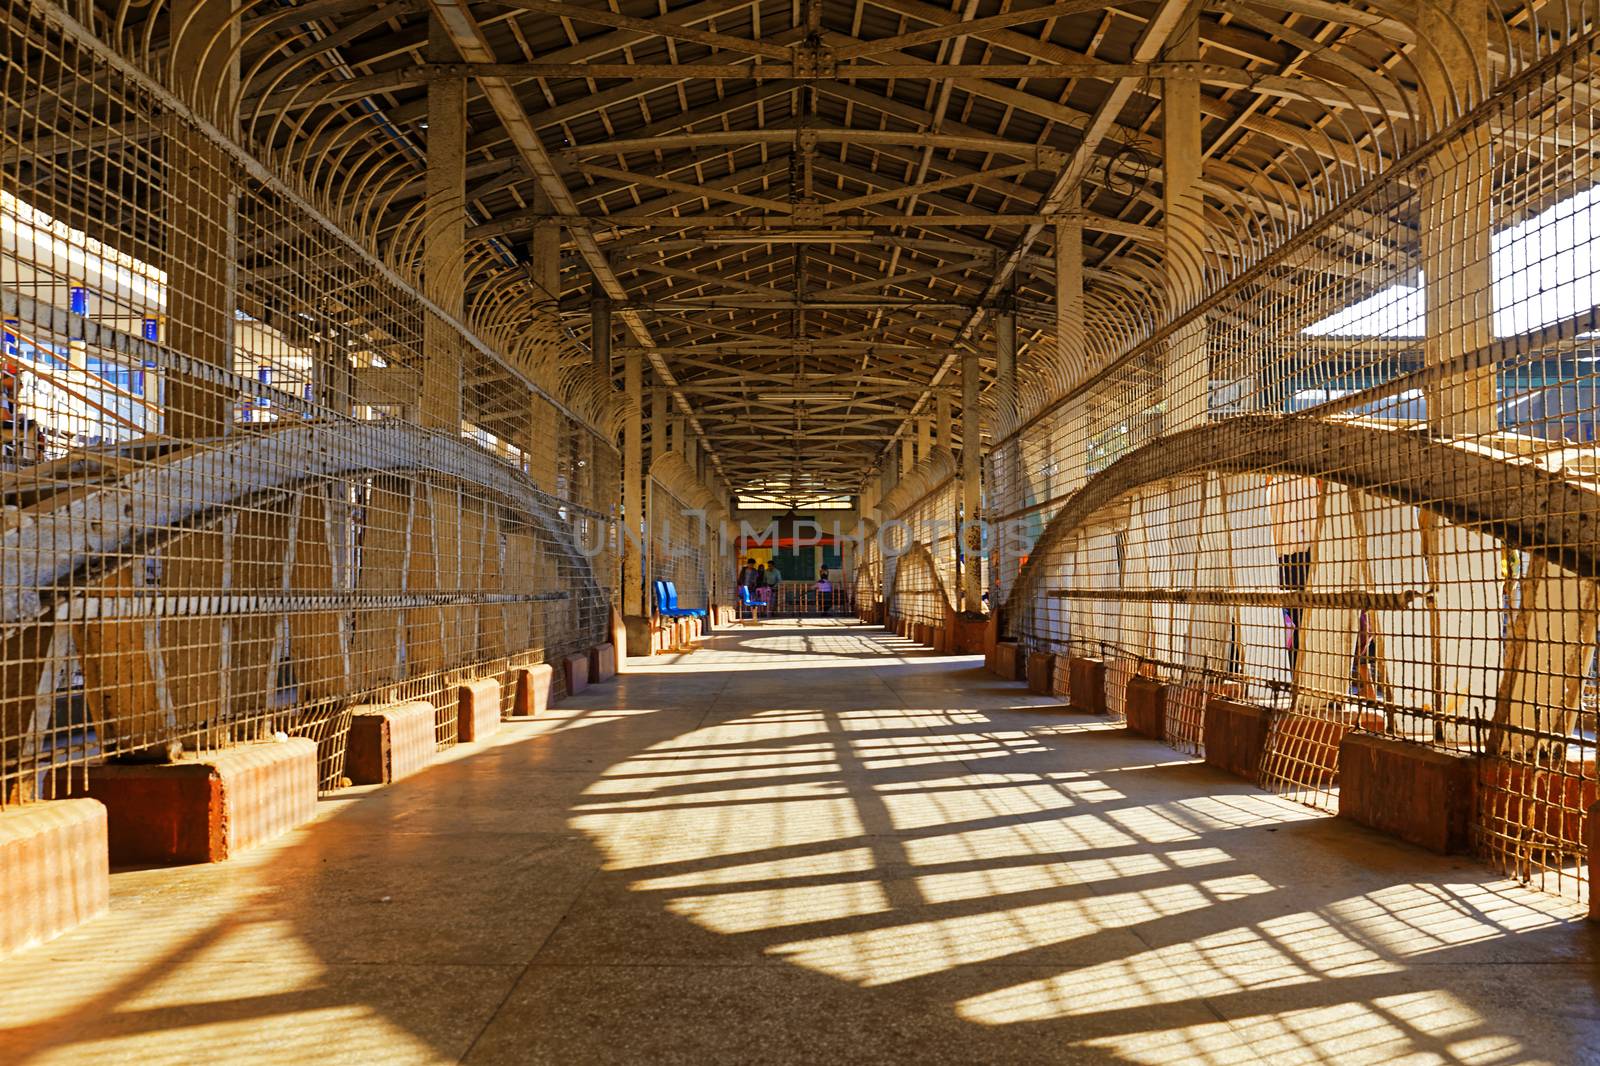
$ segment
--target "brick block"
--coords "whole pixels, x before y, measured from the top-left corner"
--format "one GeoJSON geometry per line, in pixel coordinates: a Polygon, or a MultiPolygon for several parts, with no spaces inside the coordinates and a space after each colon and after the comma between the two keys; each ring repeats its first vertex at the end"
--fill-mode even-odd
{"type": "Polygon", "coordinates": [[[29,804],[0,811],[0,957],[49,940],[107,911],[109,904],[109,866],[106,810],[98,800],[79,798],[29,804]]]}
{"type": "Polygon", "coordinates": [[[514,688],[513,714],[517,717],[531,717],[545,712],[550,704],[555,670],[546,662],[525,667],[516,668],[512,671],[514,688]]]}
{"type": "Polygon", "coordinates": [[[1449,854],[1468,850],[1475,778],[1473,757],[1370,734],[1350,733],[1340,743],[1339,816],[1440,854],[1449,854]]]}
{"type": "Polygon", "coordinates": [[[931,646],[933,642],[933,628],[930,624],[923,622],[914,622],[913,627],[913,639],[918,645],[931,646]]]}
{"type": "Polygon", "coordinates": [[[1167,686],[1153,679],[1140,677],[1129,679],[1126,692],[1126,726],[1131,731],[1158,740],[1164,739],[1165,729],[1167,686]]]}
{"type": "Polygon", "coordinates": [[[501,689],[499,681],[493,678],[478,678],[457,686],[457,737],[459,742],[466,743],[481,741],[499,729],[501,718],[501,689]]]}
{"type": "Polygon", "coordinates": [[[1106,668],[1103,659],[1074,656],[1068,662],[1068,685],[1069,703],[1074,710],[1084,713],[1103,715],[1107,713],[1105,694],[1106,690],[1106,668]]]}
{"type": "Polygon", "coordinates": [[[592,685],[611,680],[617,673],[617,664],[614,644],[605,643],[589,649],[589,680],[592,685]]]}
{"type": "Polygon", "coordinates": [[[1054,691],[1054,678],[1056,655],[1048,652],[1030,652],[1027,658],[1026,675],[1029,693],[1041,695],[1051,695],[1054,691]]]}
{"type": "Polygon", "coordinates": [[[309,820],[316,812],[318,781],[316,742],[306,738],[290,738],[284,741],[250,744],[162,764],[108,764],[90,768],[87,786],[88,795],[106,805],[110,857],[114,863],[167,865],[221,861],[245,849],[267,841],[309,820]]]}
{"type": "Polygon", "coordinates": [[[1258,783],[1259,768],[1270,728],[1272,713],[1270,709],[1212,696],[1204,707],[1203,742],[1205,761],[1209,764],[1253,783],[1258,783]]]}
{"type": "Polygon", "coordinates": [[[384,784],[399,780],[426,767],[432,760],[436,750],[436,708],[425,700],[386,705],[360,705],[353,708],[346,752],[346,775],[355,784],[384,784]]]}
{"type": "Polygon", "coordinates": [[[563,680],[567,694],[571,696],[582,692],[588,687],[589,665],[587,652],[569,654],[562,660],[563,680]]]}
{"type": "Polygon", "coordinates": [[[1018,645],[1011,641],[1001,641],[995,645],[991,670],[997,676],[1008,681],[1025,680],[1026,660],[1018,645]]]}

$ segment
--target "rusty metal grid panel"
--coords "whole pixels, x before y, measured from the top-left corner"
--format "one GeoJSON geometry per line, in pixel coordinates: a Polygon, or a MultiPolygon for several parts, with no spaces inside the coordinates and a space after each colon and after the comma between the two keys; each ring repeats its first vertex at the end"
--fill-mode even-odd
{"type": "Polygon", "coordinates": [[[687,609],[706,609],[711,602],[712,568],[724,566],[723,556],[719,548],[719,532],[709,524],[704,509],[698,509],[682,499],[659,480],[651,479],[647,509],[651,527],[648,545],[648,574],[654,590],[655,581],[673,581],[677,594],[677,607],[687,609]]]}
{"type": "Polygon", "coordinates": [[[892,566],[885,565],[888,610],[893,616],[944,631],[959,588],[958,549],[961,484],[958,478],[946,474],[912,500],[878,531],[874,551],[892,557],[892,566]]]}
{"type": "Polygon", "coordinates": [[[420,206],[397,234],[372,231],[359,212],[419,181],[420,167],[369,138],[316,159],[242,149],[245,132],[219,130],[205,81],[148,74],[50,4],[7,4],[0,89],[0,288],[5,330],[0,385],[0,488],[7,503],[0,569],[5,649],[0,671],[0,804],[68,794],[97,760],[181,744],[192,752],[288,732],[318,739],[324,788],[340,783],[349,710],[356,703],[428,698],[439,706],[438,742],[455,741],[454,684],[603,640],[615,587],[615,454],[606,420],[609,387],[566,373],[569,348],[550,308],[508,298],[517,269],[487,260],[459,264],[472,285],[421,284],[425,218],[420,206]]]}
{"type": "Polygon", "coordinates": [[[1324,810],[1337,806],[1339,741],[1355,730],[1466,755],[1477,777],[1476,850],[1497,868],[1552,890],[1583,896],[1585,810],[1596,801],[1597,630],[1600,529],[1600,168],[1593,36],[1569,41],[1516,72],[1463,116],[1399,145],[1379,174],[1348,184],[1321,214],[1283,230],[1259,259],[1232,266],[1208,260],[1204,297],[1156,315],[1098,375],[1041,410],[990,459],[994,522],[1038,520],[1009,602],[1008,624],[1026,645],[1106,655],[1112,713],[1130,676],[1145,671],[1170,682],[1168,738],[1181,749],[1199,751],[1199,707],[1218,690],[1276,711],[1260,776],[1269,787],[1324,810]]]}

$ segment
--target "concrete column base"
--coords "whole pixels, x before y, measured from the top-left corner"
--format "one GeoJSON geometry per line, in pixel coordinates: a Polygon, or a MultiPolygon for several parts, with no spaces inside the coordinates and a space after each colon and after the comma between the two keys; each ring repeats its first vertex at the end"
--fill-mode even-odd
{"type": "Polygon", "coordinates": [[[536,716],[545,712],[550,704],[554,670],[549,664],[542,663],[511,670],[514,687],[513,716],[521,718],[536,716]]]}
{"type": "Polygon", "coordinates": [[[1370,734],[1350,733],[1339,744],[1340,782],[1338,815],[1439,854],[1451,854],[1468,850],[1475,777],[1472,757],[1370,734]]]}
{"type": "Polygon", "coordinates": [[[568,696],[578,695],[588,687],[589,680],[589,656],[585,651],[568,655],[562,661],[562,679],[568,696]]]}
{"type": "Polygon", "coordinates": [[[106,808],[96,800],[80,798],[41,802],[0,811],[0,957],[48,941],[105,912],[109,906],[109,864],[106,808]]]}
{"type": "Polygon", "coordinates": [[[468,743],[481,741],[499,729],[501,720],[501,688],[498,680],[491,678],[480,678],[461,684],[457,689],[457,742],[468,743]]]}
{"type": "Polygon", "coordinates": [[[250,744],[163,764],[107,764],[89,769],[88,795],[106,805],[109,849],[112,863],[162,865],[217,862],[293,829],[315,815],[318,785],[316,742],[304,737],[250,744]]]}
{"type": "Polygon", "coordinates": [[[606,642],[589,650],[589,680],[592,685],[611,680],[617,673],[617,663],[614,645],[606,642]]]}
{"type": "Polygon", "coordinates": [[[390,705],[360,705],[353,708],[347,746],[345,775],[355,784],[385,784],[399,780],[426,767],[431,762],[436,750],[436,710],[433,704],[422,700],[390,705]]]}
{"type": "Polygon", "coordinates": [[[1270,709],[1212,696],[1207,702],[1203,712],[1203,744],[1205,761],[1209,764],[1253,783],[1259,783],[1259,768],[1266,745],[1272,717],[1270,709]]]}
{"type": "Polygon", "coordinates": [[[1108,713],[1106,701],[1106,668],[1103,659],[1086,657],[1071,657],[1068,661],[1068,685],[1069,701],[1074,709],[1083,713],[1103,715],[1108,713]]]}
{"type": "Polygon", "coordinates": [[[1156,740],[1164,740],[1165,732],[1167,685],[1150,678],[1136,677],[1129,680],[1126,692],[1126,726],[1131,731],[1156,740]]]}
{"type": "Polygon", "coordinates": [[[649,655],[654,653],[654,627],[649,616],[627,616],[622,620],[625,634],[624,646],[634,655],[649,655]]]}

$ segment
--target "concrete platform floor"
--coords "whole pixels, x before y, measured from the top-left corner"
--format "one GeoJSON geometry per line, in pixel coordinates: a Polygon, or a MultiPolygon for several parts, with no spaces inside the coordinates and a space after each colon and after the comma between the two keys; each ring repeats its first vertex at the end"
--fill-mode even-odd
{"type": "Polygon", "coordinates": [[[1039,708],[1046,702],[981,673],[975,660],[936,657],[873,628],[769,623],[720,635],[696,655],[631,665],[638,670],[392,787],[328,800],[316,823],[224,866],[116,873],[112,915],[0,966],[0,1063],[376,1062],[749,1063],[1583,1062],[1600,1060],[1595,932],[1568,902],[1522,889],[1467,860],[1438,860],[1225,778],[1159,744],[1039,708]]]}

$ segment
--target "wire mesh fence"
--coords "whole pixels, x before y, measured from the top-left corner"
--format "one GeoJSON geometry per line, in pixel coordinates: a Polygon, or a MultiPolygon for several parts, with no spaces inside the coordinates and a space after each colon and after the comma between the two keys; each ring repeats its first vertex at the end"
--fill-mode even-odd
{"type": "Polygon", "coordinates": [[[892,617],[929,627],[932,640],[948,626],[955,609],[959,586],[958,560],[960,481],[953,474],[954,462],[937,454],[919,476],[887,499],[891,507],[900,501],[898,497],[915,495],[879,531],[874,553],[895,555],[886,586],[887,610],[892,617]]]}
{"type": "MultiPolygon", "coordinates": [[[[506,286],[528,272],[489,253],[448,261],[427,232],[462,222],[460,200],[428,200],[423,162],[380,137],[332,146],[311,138],[293,160],[265,131],[247,152],[248,131],[208,122],[240,77],[224,61],[234,30],[183,23],[213,43],[176,55],[150,56],[128,24],[117,47],[55,5],[17,0],[0,6],[6,61],[0,72],[0,286],[4,323],[0,394],[0,486],[7,508],[0,571],[5,647],[0,672],[0,803],[64,794],[94,761],[173,744],[201,750],[284,732],[318,738],[325,788],[339,782],[349,707],[365,701],[434,699],[441,745],[455,741],[451,683],[603,641],[616,589],[618,461],[610,440],[611,387],[590,372],[547,301],[505,300],[506,286]],[[359,222],[378,201],[399,210],[399,230],[380,232],[359,222]]],[[[170,20],[159,4],[124,16],[170,20]]]]}
{"type": "Polygon", "coordinates": [[[1334,208],[1286,228],[1257,259],[1236,263],[1208,248],[1204,298],[1180,304],[1092,377],[1053,400],[988,457],[989,493],[1000,536],[997,575],[1010,629],[1032,647],[1107,657],[1108,707],[1120,715],[1126,681],[1142,671],[1167,680],[1168,742],[1197,752],[1205,698],[1218,691],[1275,711],[1260,776],[1267,785],[1322,809],[1337,803],[1339,741],[1355,730],[1470,756],[1477,779],[1474,847],[1501,870],[1581,895],[1584,813],[1595,800],[1597,569],[1600,457],[1596,441],[1600,265],[1596,261],[1595,39],[1550,34],[1471,109],[1442,121],[1406,123],[1370,180],[1344,180],[1334,208]]]}

